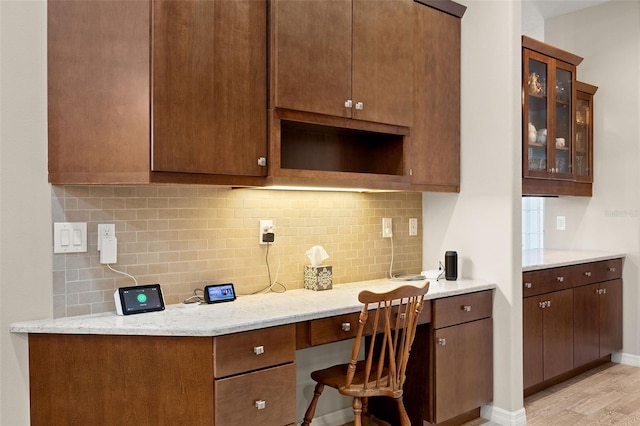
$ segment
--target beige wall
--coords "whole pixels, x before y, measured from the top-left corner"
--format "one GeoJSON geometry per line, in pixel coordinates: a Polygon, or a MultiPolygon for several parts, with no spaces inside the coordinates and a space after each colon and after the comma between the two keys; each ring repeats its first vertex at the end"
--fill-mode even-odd
{"type": "Polygon", "coordinates": [[[115,273],[100,264],[97,248],[97,223],[115,223],[118,242],[118,263],[113,267],[136,277],[140,283],[160,283],[167,304],[178,303],[193,294],[193,290],[209,283],[234,282],[238,294],[250,294],[264,289],[269,282],[265,259],[267,246],[258,244],[259,219],[274,220],[276,238],[269,251],[269,264],[272,277],[289,289],[302,288],[304,264],[310,264],[305,252],[314,245],[322,245],[331,257],[324,263],[333,267],[334,284],[388,277],[392,258],[392,241],[381,237],[381,222],[383,217],[393,218],[393,273],[420,273],[422,261],[422,239],[408,234],[409,217],[422,217],[421,195],[417,193],[371,193],[280,191],[241,189],[223,189],[200,186],[151,186],[54,186],[52,190],[53,221],[87,222],[89,236],[88,253],[53,255],[54,316],[60,317],[114,310],[113,293],[116,287],[134,285],[131,279],[115,273]]]}
{"type": "Polygon", "coordinates": [[[546,200],[545,239],[546,247],[621,251],[627,254],[624,266],[624,335],[623,362],[640,366],[640,338],[638,334],[640,295],[638,288],[640,256],[640,117],[640,3],[633,1],[612,1],[594,7],[548,20],[545,27],[545,41],[586,58],[578,67],[577,78],[600,87],[594,100],[594,175],[593,194],[592,198],[564,197],[546,200]],[[558,215],[566,216],[566,231],[556,231],[555,220],[558,215]]]}
{"type": "Polygon", "coordinates": [[[46,177],[46,3],[37,1],[0,1],[0,227],[0,425],[20,426],[29,424],[28,353],[26,336],[8,333],[11,322],[52,316],[51,249],[51,213],[50,190],[46,177]]]}

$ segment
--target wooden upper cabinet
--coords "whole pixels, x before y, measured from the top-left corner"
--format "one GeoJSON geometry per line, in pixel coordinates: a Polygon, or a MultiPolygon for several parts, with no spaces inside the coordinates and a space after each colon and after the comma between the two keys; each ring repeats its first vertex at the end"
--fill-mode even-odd
{"type": "Polygon", "coordinates": [[[258,157],[266,157],[267,145],[266,77],[267,0],[191,1],[52,1],[48,2],[49,179],[53,184],[118,183],[204,183],[228,185],[263,185],[266,168],[258,165],[258,157]]]}
{"type": "Polygon", "coordinates": [[[266,2],[251,0],[213,1],[164,1],[153,2],[152,60],[153,74],[153,113],[152,170],[157,171],[263,176],[267,170],[258,165],[258,157],[266,157],[266,2]]]}
{"type": "Polygon", "coordinates": [[[461,61],[460,56],[461,26],[461,18],[416,2],[413,6],[414,14],[414,91],[411,97],[413,104],[413,122],[411,130],[411,154],[410,158],[411,180],[414,189],[424,191],[435,191],[460,192],[460,79],[461,61]]]}
{"type": "Polygon", "coordinates": [[[149,140],[150,136],[149,95],[150,74],[149,69],[150,18],[148,1],[123,2],[107,1],[52,1],[48,2],[48,113],[49,181],[53,183],[109,183],[113,182],[146,183],[149,177],[149,140]]]}
{"type": "Polygon", "coordinates": [[[271,107],[287,109],[410,127],[412,121],[411,97],[413,80],[412,0],[386,0],[373,2],[362,0],[273,0],[272,5],[272,91],[271,107]]]}

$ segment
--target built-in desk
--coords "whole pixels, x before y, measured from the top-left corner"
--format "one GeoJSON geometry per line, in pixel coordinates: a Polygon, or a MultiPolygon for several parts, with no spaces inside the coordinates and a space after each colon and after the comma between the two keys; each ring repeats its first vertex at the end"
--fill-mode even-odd
{"type": "MultiPolygon", "coordinates": [[[[351,338],[356,328],[343,325],[354,319],[361,308],[356,295],[363,289],[384,292],[406,283],[384,280],[337,285],[331,291],[319,292],[300,290],[240,297],[235,302],[189,308],[169,306],[166,311],[122,317],[112,313],[10,324],[11,332],[29,333],[31,408],[32,425],[114,424],[165,425],[183,424],[280,426],[295,423],[296,378],[295,350],[351,338]]],[[[453,282],[441,281],[432,283],[412,352],[405,390],[405,402],[415,424],[425,421],[438,423],[458,417],[454,422],[476,416],[478,407],[492,400],[492,331],[491,308],[494,283],[461,280],[453,282]]]]}

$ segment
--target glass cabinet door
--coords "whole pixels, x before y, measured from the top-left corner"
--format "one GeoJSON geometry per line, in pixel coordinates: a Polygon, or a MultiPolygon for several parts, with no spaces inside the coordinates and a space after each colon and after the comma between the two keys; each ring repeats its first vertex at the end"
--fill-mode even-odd
{"type": "MultiPolygon", "coordinates": [[[[593,125],[592,121],[593,107],[593,94],[578,90],[577,93],[575,124],[576,131],[575,134],[575,170],[576,180],[580,181],[589,182],[593,182],[593,174],[592,170],[593,166],[593,125]]],[[[578,83],[578,88],[581,84],[594,93],[597,88],[583,83],[578,83]]]]}
{"type": "Polygon", "coordinates": [[[572,158],[573,112],[572,108],[573,78],[573,74],[571,70],[558,66],[555,70],[555,83],[554,108],[555,120],[554,139],[552,143],[554,163],[550,165],[550,172],[554,174],[567,174],[566,178],[572,178],[572,158]]]}
{"type": "Polygon", "coordinates": [[[526,85],[523,89],[524,93],[524,137],[526,153],[526,160],[523,168],[526,176],[544,177],[547,175],[548,159],[547,141],[549,109],[547,91],[547,83],[549,75],[549,64],[542,58],[535,58],[535,54],[529,52],[529,58],[525,62],[526,85]]]}

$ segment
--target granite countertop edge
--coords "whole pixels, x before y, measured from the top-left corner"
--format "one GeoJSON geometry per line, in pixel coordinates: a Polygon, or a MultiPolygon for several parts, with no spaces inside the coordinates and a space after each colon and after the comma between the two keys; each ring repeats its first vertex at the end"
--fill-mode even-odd
{"type": "MultiPolygon", "coordinates": [[[[124,316],[120,316],[113,312],[79,316],[10,323],[9,330],[14,333],[63,334],[178,336],[217,336],[358,312],[361,306],[356,297],[361,290],[366,289],[377,292],[384,292],[406,284],[420,286],[422,281],[403,282],[383,279],[345,284],[334,285],[332,290],[314,291],[302,289],[289,290],[283,293],[270,293],[238,297],[234,302],[209,305],[202,304],[188,308],[181,304],[168,306],[164,311],[124,316]]],[[[426,298],[433,299],[495,289],[497,284],[486,281],[460,279],[456,281],[432,280],[426,298]]]]}
{"type": "Polygon", "coordinates": [[[615,259],[620,258],[625,258],[626,254],[622,252],[606,251],[576,250],[540,249],[535,249],[531,250],[523,250],[522,255],[522,271],[525,272],[586,263],[615,259]]]}

